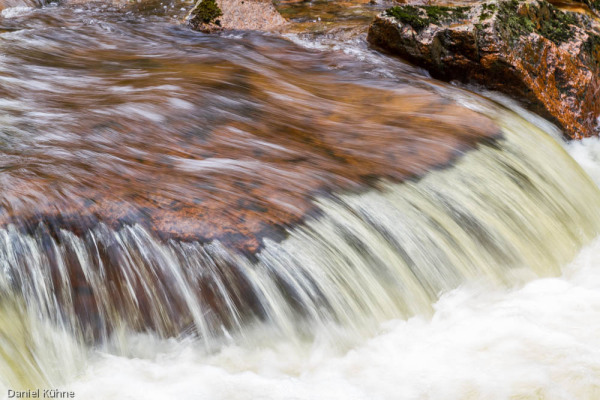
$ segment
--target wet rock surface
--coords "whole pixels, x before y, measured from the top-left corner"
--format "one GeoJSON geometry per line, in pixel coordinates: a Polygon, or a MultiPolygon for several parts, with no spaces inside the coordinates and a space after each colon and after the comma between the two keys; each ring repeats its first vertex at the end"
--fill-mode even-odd
{"type": "MultiPolygon", "coordinates": [[[[27,231],[34,231],[40,223],[81,234],[102,221],[113,228],[139,223],[162,239],[207,242],[218,240],[231,248],[250,254],[259,250],[264,236],[280,240],[285,229],[302,221],[314,212],[314,197],[344,191],[363,191],[384,179],[398,182],[418,177],[433,169],[448,165],[467,150],[499,136],[499,129],[491,120],[433,92],[408,85],[382,88],[337,71],[344,62],[339,55],[305,51],[285,40],[260,36],[240,39],[201,35],[167,24],[132,23],[126,32],[105,23],[80,25],[77,19],[64,21],[43,16],[45,23],[74,28],[56,30],[61,36],[48,38],[41,30],[27,29],[19,39],[30,47],[12,46],[9,38],[2,49],[11,80],[2,87],[8,127],[0,134],[0,183],[2,190],[0,225],[13,224],[27,231]]],[[[27,17],[2,21],[6,29],[39,25],[40,21],[27,17]]],[[[80,13],[69,9],[55,9],[65,18],[79,18],[80,13]]],[[[117,13],[112,18],[129,18],[127,14],[117,13]]]]}
{"type": "Polygon", "coordinates": [[[37,7],[41,6],[41,2],[39,2],[35,0],[0,0],[0,11],[4,10],[8,8],[17,7],[37,7]]]}
{"type": "Polygon", "coordinates": [[[250,76],[246,87],[260,97],[277,91],[281,97],[302,95],[304,107],[284,101],[270,105],[265,97],[264,107],[249,107],[246,111],[249,118],[231,119],[211,115],[211,126],[194,126],[181,114],[172,116],[164,123],[184,135],[162,137],[165,132],[137,126],[126,119],[115,121],[89,121],[82,135],[117,139],[123,148],[107,149],[103,156],[94,155],[100,144],[86,141],[68,145],[70,165],[63,163],[62,154],[48,154],[42,163],[22,163],[21,167],[5,170],[3,180],[4,198],[10,200],[10,207],[0,218],[2,225],[11,223],[33,232],[41,221],[52,227],[81,233],[101,222],[115,228],[130,224],[141,224],[163,239],[207,242],[215,240],[247,254],[259,251],[263,237],[279,240],[284,237],[284,229],[299,223],[314,212],[312,200],[319,195],[327,196],[333,192],[361,191],[373,186],[381,179],[399,182],[419,177],[431,170],[449,165],[463,153],[482,141],[490,141],[500,136],[499,129],[487,118],[423,91],[417,91],[406,97],[353,85],[319,83],[318,87],[306,86],[307,93],[291,93],[250,76]],[[126,157],[117,164],[111,164],[110,157],[126,157]],[[61,176],[58,171],[64,168],[70,169],[68,176],[61,176]],[[330,95],[345,92],[345,101],[330,95]],[[145,152],[136,153],[143,140],[145,152]],[[375,106],[371,102],[374,95],[379,99],[375,106]],[[119,155],[125,149],[133,150],[119,155]]]}
{"type": "Polygon", "coordinates": [[[592,13],[565,12],[544,1],[532,0],[520,2],[512,0],[451,7],[407,5],[392,8],[378,16],[370,27],[368,38],[370,43],[400,56],[429,70],[434,77],[484,85],[491,89],[501,91],[527,103],[531,109],[558,123],[570,138],[580,138],[599,134],[598,119],[600,111],[600,25],[592,13]]]}
{"type": "Polygon", "coordinates": [[[206,32],[215,32],[223,29],[230,30],[258,30],[262,31],[271,30],[280,27],[287,22],[276,9],[271,0],[202,0],[197,3],[190,13],[190,18],[189,23],[195,29],[206,32]]]}
{"type": "Polygon", "coordinates": [[[107,314],[135,329],[151,328],[165,335],[179,334],[191,324],[188,301],[169,268],[177,264],[207,314],[203,318],[217,331],[240,322],[229,313],[230,306],[260,317],[263,312],[241,267],[256,260],[265,240],[284,240],[287,228],[294,227],[318,213],[314,199],[374,189],[383,181],[401,182],[420,178],[433,169],[449,166],[466,152],[502,137],[499,128],[489,118],[467,109],[418,82],[423,76],[394,61],[393,67],[407,75],[403,81],[376,82],[373,66],[336,52],[310,51],[279,37],[249,31],[233,35],[204,35],[168,21],[150,16],[164,5],[144,3],[136,15],[115,7],[82,6],[42,8],[20,17],[0,19],[0,30],[11,32],[0,43],[3,56],[0,112],[0,226],[14,269],[25,276],[48,274],[48,284],[61,307],[69,309],[92,339],[111,329],[106,322],[107,314]]]}
{"type": "Polygon", "coordinates": [[[600,17],[599,13],[600,9],[600,1],[596,0],[551,0],[550,3],[556,6],[566,10],[571,10],[584,13],[592,14],[596,16],[596,17],[600,17]]]}

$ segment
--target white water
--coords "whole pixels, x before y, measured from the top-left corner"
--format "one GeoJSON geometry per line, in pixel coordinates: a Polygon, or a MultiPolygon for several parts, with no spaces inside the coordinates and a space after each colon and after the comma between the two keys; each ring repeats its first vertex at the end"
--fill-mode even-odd
{"type": "Polygon", "coordinates": [[[600,239],[579,254],[561,277],[537,280],[517,290],[508,291],[482,286],[465,286],[446,294],[436,304],[436,312],[432,319],[417,317],[404,321],[390,321],[382,326],[380,334],[346,352],[336,354],[326,342],[304,347],[286,344],[257,348],[226,347],[216,356],[203,357],[194,344],[154,343],[137,358],[125,358],[99,354],[82,377],[72,387],[82,399],[128,398],[137,399],[537,399],[597,399],[600,394],[600,271],[598,267],[600,239]]]}
{"type": "MultiPolygon", "coordinates": [[[[355,306],[347,313],[344,327],[327,324],[329,311],[311,307],[321,324],[311,325],[316,338],[288,334],[297,327],[285,301],[271,301],[273,312],[281,311],[273,321],[292,321],[285,326],[245,328],[245,341],[223,334],[226,344],[217,352],[207,353],[203,339],[166,340],[154,336],[119,332],[104,349],[85,351],[72,336],[36,319],[34,302],[29,310],[19,303],[0,312],[6,320],[0,327],[0,341],[12,338],[16,343],[0,342],[0,349],[29,350],[1,355],[8,363],[9,370],[0,370],[0,377],[32,386],[43,380],[75,391],[77,399],[518,399],[597,399],[600,373],[600,238],[582,251],[576,261],[567,265],[565,254],[572,258],[578,232],[568,232],[575,239],[564,240],[565,231],[555,224],[594,201],[579,192],[567,205],[559,190],[576,184],[579,177],[561,157],[554,163],[544,163],[545,141],[521,148],[526,154],[514,153],[510,166],[527,171],[527,165],[519,162],[536,156],[547,170],[537,176],[536,187],[545,187],[545,175],[562,181],[541,196],[520,198],[509,181],[503,181],[499,191],[493,191],[496,180],[506,177],[486,175],[486,156],[472,154],[484,185],[478,194],[483,203],[456,202],[489,223],[487,231],[498,231],[509,251],[522,256],[509,271],[484,262],[495,258],[464,253],[451,246],[442,248],[457,265],[448,269],[450,279],[440,281],[452,288],[466,277],[470,282],[445,294],[434,305],[434,313],[424,310],[438,290],[448,290],[447,286],[429,288],[419,299],[405,293],[401,296],[416,303],[408,308],[419,316],[391,321],[389,315],[399,315],[400,306],[377,293],[388,288],[377,281],[363,293],[350,286],[341,301],[334,303],[336,316],[344,316],[344,299],[355,306]],[[542,274],[563,272],[559,278],[540,279],[508,290],[501,278],[519,281],[522,263],[542,274]],[[514,201],[513,214],[493,215],[494,207],[485,208],[489,203],[508,200],[514,201]],[[536,207],[537,201],[545,196],[570,209],[536,207]],[[538,239],[548,252],[538,255],[539,245],[529,246],[529,241],[538,239]],[[369,312],[378,312],[374,320],[385,321],[379,325],[368,325],[369,312]],[[477,271],[490,278],[495,272],[499,279],[477,280],[477,271]],[[31,382],[14,375],[25,369],[31,382]],[[368,332],[355,332],[360,326],[349,327],[354,320],[368,332]],[[363,321],[355,310],[368,310],[363,321]],[[468,263],[476,268],[461,271],[468,263]],[[519,212],[525,222],[517,223],[519,212]],[[536,238],[536,231],[548,236],[536,238]],[[515,223],[504,224],[506,218],[515,223]]],[[[329,220],[314,221],[312,232],[321,232],[323,237],[310,237],[310,249],[293,255],[310,232],[297,230],[291,240],[279,246],[274,244],[263,256],[270,262],[304,256],[311,262],[322,253],[323,265],[302,264],[303,272],[327,267],[334,290],[337,277],[353,273],[353,266],[360,272],[370,271],[363,258],[326,228],[344,208],[323,200],[329,220]],[[352,264],[326,257],[329,249],[340,248],[352,255],[352,264]]],[[[452,181],[439,178],[452,172],[425,180],[427,191],[384,186],[385,193],[343,197],[344,207],[369,215],[368,207],[361,211],[361,202],[380,201],[382,206],[414,196],[435,205],[434,190],[447,185],[457,200],[476,190],[477,182],[463,182],[462,192],[453,188],[452,181]]],[[[424,237],[434,245],[447,239],[419,212],[404,206],[410,225],[428,227],[419,232],[404,228],[390,217],[386,231],[417,242],[424,237]]],[[[572,154],[596,181],[600,183],[600,142],[591,140],[567,146],[572,154]]],[[[355,222],[363,240],[372,254],[394,256],[393,249],[370,229],[355,222]]],[[[460,233],[454,221],[435,214],[440,209],[428,206],[424,209],[460,233]]],[[[418,254],[422,266],[444,254],[418,254]]],[[[165,247],[151,243],[166,260],[173,255],[165,247]]],[[[440,276],[419,268],[428,284],[440,276]]],[[[294,265],[282,263],[275,271],[296,271],[294,265]]],[[[568,226],[584,227],[584,213],[568,226]]],[[[476,243],[459,241],[468,250],[479,249],[476,243]]],[[[397,264],[382,261],[383,267],[401,267],[402,261],[396,258],[397,264]]],[[[69,245],[77,250],[82,242],[74,238],[69,245]]],[[[38,243],[27,238],[23,240],[34,250],[38,243]]],[[[408,292],[421,288],[415,283],[406,288],[408,292]]],[[[44,276],[34,281],[43,288],[44,276]]],[[[8,391],[0,383],[0,397],[8,391]]],[[[133,272],[136,260],[127,265],[133,272]]],[[[386,211],[401,212],[390,206],[386,211]]]]}
{"type": "MultiPolygon", "coordinates": [[[[600,237],[594,242],[582,250],[573,262],[564,266],[560,277],[537,279],[523,286],[510,289],[490,281],[475,280],[445,294],[435,303],[433,316],[420,315],[404,320],[389,320],[380,325],[376,333],[361,338],[343,328],[322,326],[313,339],[287,339],[261,328],[245,333],[254,337],[243,344],[230,343],[215,353],[206,353],[202,342],[192,339],[170,340],[139,334],[118,338],[121,352],[125,339],[128,350],[117,357],[109,347],[83,356],[64,343],[65,366],[79,365],[80,371],[62,371],[69,383],[62,389],[74,390],[78,399],[390,399],[600,399],[600,237]]],[[[570,153],[586,170],[596,182],[600,182],[600,141],[595,138],[566,145],[570,153]]]]}
{"type": "MultiPolygon", "coordinates": [[[[433,318],[415,317],[405,320],[392,320],[382,325],[378,334],[350,349],[338,348],[326,336],[311,343],[273,343],[259,347],[226,346],[217,354],[206,356],[196,342],[159,341],[143,335],[132,338],[136,344],[128,358],[97,352],[83,374],[68,387],[82,399],[345,399],[594,399],[600,398],[600,237],[583,249],[574,261],[564,268],[561,277],[536,280],[518,289],[504,289],[484,284],[465,285],[444,295],[435,305],[433,318]]],[[[570,146],[571,153],[595,179],[600,179],[598,159],[600,140],[590,139],[570,146]]]]}

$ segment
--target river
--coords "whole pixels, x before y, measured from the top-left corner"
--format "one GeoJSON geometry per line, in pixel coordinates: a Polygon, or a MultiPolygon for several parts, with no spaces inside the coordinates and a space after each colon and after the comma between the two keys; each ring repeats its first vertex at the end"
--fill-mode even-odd
{"type": "Polygon", "coordinates": [[[600,398],[600,140],[593,138],[567,144],[555,126],[521,108],[514,100],[476,88],[435,81],[424,71],[366,46],[364,33],[369,20],[384,4],[321,2],[281,2],[282,14],[294,22],[280,32],[227,32],[212,36],[192,31],[180,23],[190,4],[147,2],[126,8],[96,3],[5,8],[0,21],[0,392],[41,388],[73,391],[78,399],[590,399],[600,398]]]}

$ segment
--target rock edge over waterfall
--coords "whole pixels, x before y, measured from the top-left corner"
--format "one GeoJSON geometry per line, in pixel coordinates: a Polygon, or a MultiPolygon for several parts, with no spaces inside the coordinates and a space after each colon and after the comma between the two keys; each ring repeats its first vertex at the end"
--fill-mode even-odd
{"type": "Polygon", "coordinates": [[[400,56],[429,70],[433,76],[440,79],[482,84],[491,89],[506,93],[526,102],[530,108],[560,125],[570,138],[580,138],[599,134],[598,118],[600,114],[600,25],[593,3],[580,5],[577,12],[563,11],[542,0],[485,2],[464,6],[429,6],[405,5],[391,8],[376,17],[369,30],[368,39],[370,43],[400,56]]]}

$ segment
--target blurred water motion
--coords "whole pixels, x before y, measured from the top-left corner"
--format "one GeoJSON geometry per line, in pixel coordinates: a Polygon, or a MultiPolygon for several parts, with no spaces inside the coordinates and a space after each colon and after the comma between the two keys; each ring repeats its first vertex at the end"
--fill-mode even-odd
{"type": "Polygon", "coordinates": [[[73,378],[88,360],[88,352],[98,348],[124,356],[132,353],[131,332],[146,331],[153,339],[190,338],[208,355],[228,344],[251,345],[277,339],[300,344],[325,331],[336,345],[355,343],[377,332],[380,322],[428,313],[439,295],[467,282],[488,281],[498,285],[514,285],[537,277],[555,275],[600,229],[600,192],[589,178],[547,133],[493,102],[450,85],[439,84],[407,65],[356,44],[364,14],[301,35],[305,5],[283,4],[297,20],[284,34],[241,32],[205,35],[172,23],[180,18],[181,9],[149,3],[133,12],[106,5],[54,6],[5,14],[0,23],[0,361],[1,379],[13,388],[59,385],[73,378]]]}

